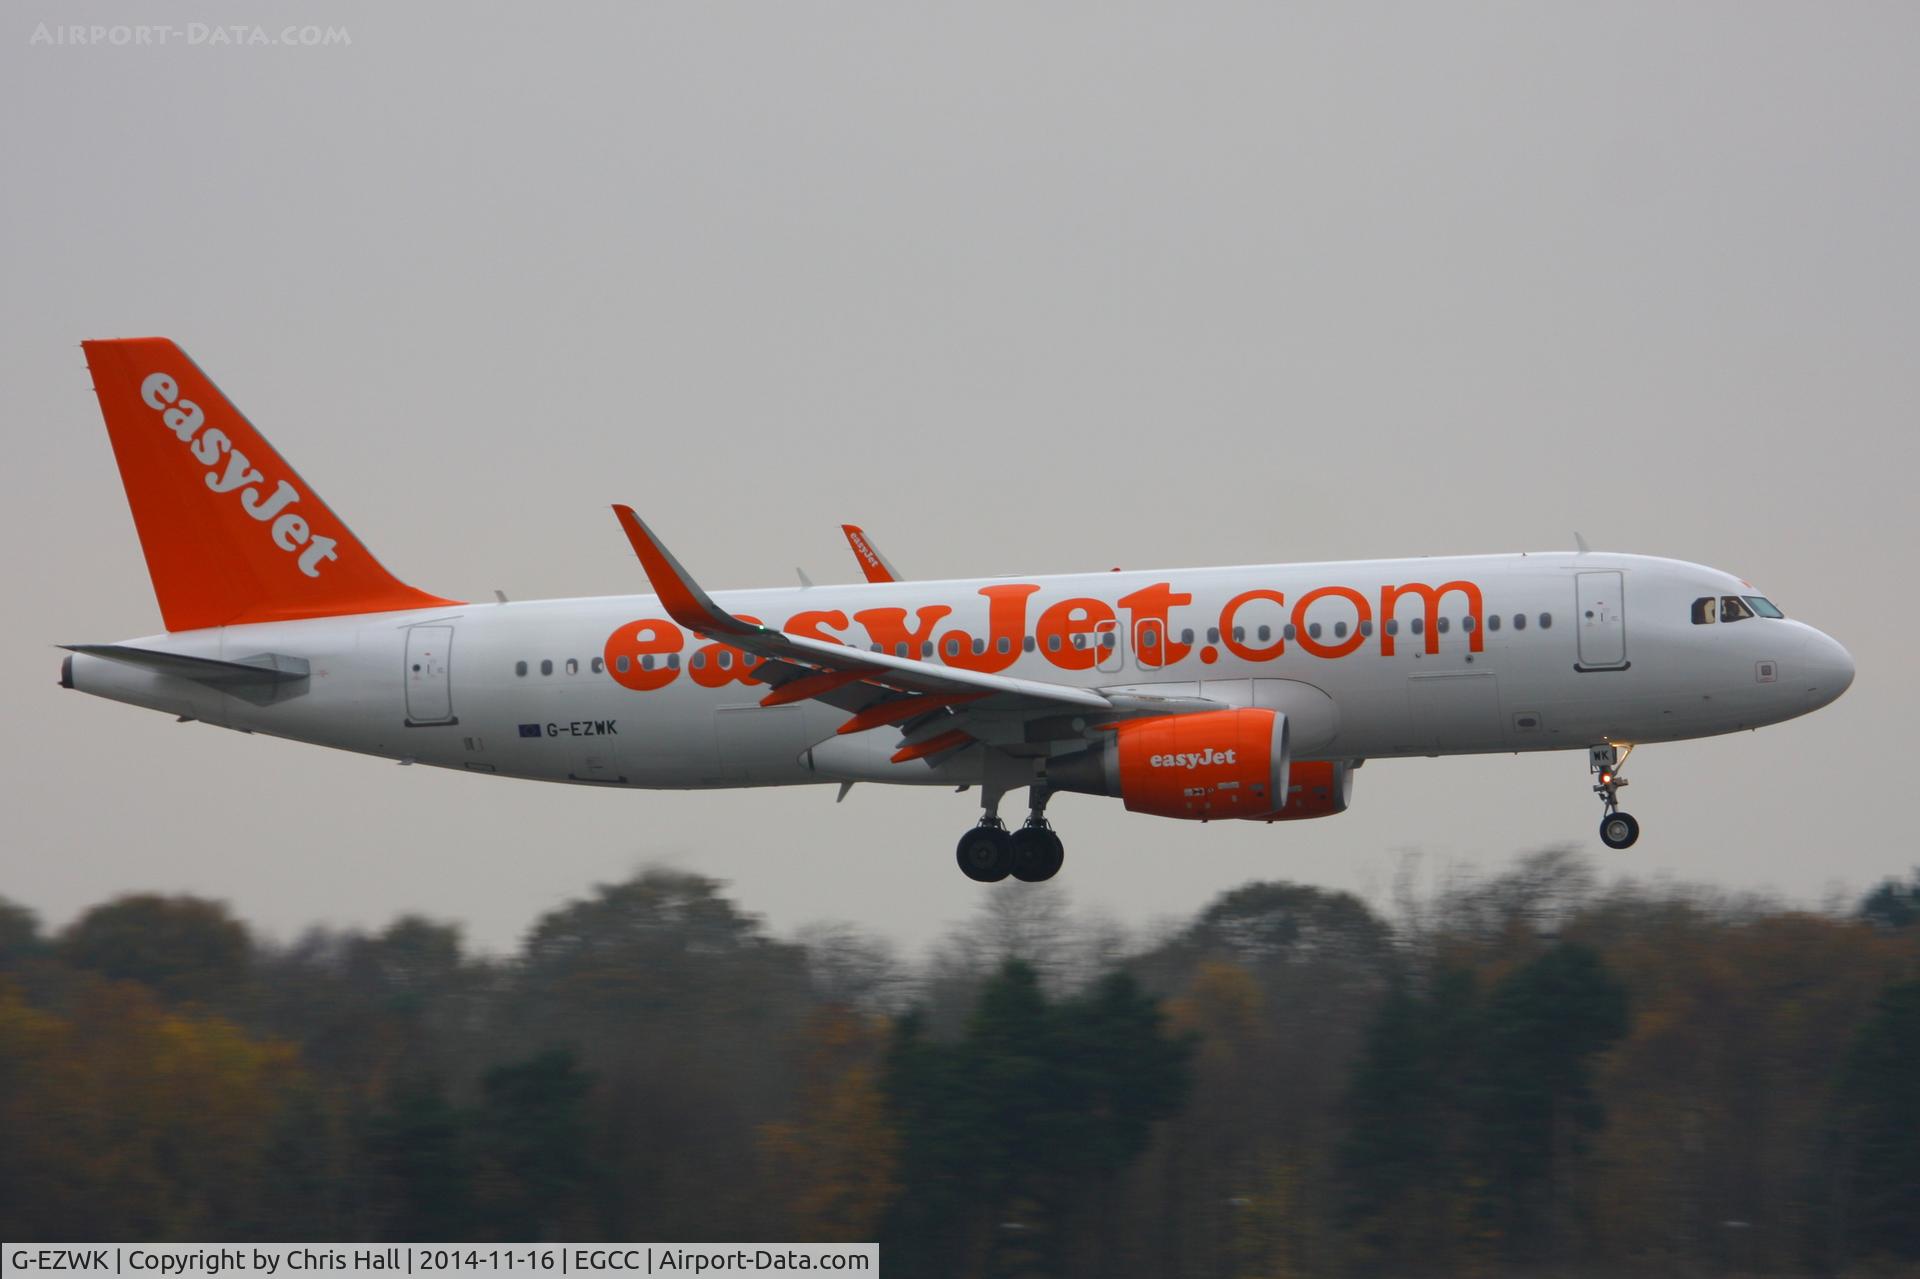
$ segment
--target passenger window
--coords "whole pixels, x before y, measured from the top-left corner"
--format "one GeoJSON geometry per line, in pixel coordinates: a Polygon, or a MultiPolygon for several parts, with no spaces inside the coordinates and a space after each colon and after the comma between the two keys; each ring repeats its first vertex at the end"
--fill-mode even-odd
{"type": "Polygon", "coordinates": [[[1022,643],[1023,651],[1027,653],[1033,653],[1036,648],[1036,643],[1035,638],[1031,635],[1027,635],[1023,637],[1022,643]]]}
{"type": "Polygon", "coordinates": [[[1061,637],[1058,633],[1047,636],[1047,648],[1049,652],[1056,652],[1060,651],[1061,645],[1061,637]]]}
{"type": "Polygon", "coordinates": [[[723,670],[730,669],[732,665],[732,656],[730,652],[724,649],[716,655],[716,660],[718,668],[723,670]]]}
{"type": "Polygon", "coordinates": [[[528,673],[529,668],[527,662],[523,660],[515,663],[515,675],[521,677],[525,677],[528,673]]]}
{"type": "Polygon", "coordinates": [[[1115,648],[1117,636],[1112,630],[1101,633],[1100,640],[1100,647],[1109,651],[1115,648]]]}
{"type": "Polygon", "coordinates": [[[542,659],[540,666],[540,673],[544,676],[551,676],[553,672],[553,662],[549,659],[542,659]]]}
{"type": "Polygon", "coordinates": [[[1194,641],[1194,631],[1190,628],[1182,630],[1181,637],[1181,643],[1191,645],[1194,641]]]}
{"type": "Polygon", "coordinates": [[[1693,602],[1691,609],[1691,619],[1693,624],[1698,625],[1715,623],[1716,617],[1716,598],[1710,596],[1697,599],[1693,602]]]}
{"type": "Polygon", "coordinates": [[[1526,615],[1516,613],[1513,618],[1513,629],[1517,631],[1525,630],[1526,625],[1526,615]]]}
{"type": "Polygon", "coordinates": [[[1207,633],[1207,641],[1210,645],[1219,643],[1220,637],[1220,633],[1217,627],[1209,627],[1207,633]]]}
{"type": "Polygon", "coordinates": [[[975,655],[983,655],[986,651],[986,640],[983,638],[978,638],[973,641],[972,650],[975,655]]]}
{"type": "Polygon", "coordinates": [[[1720,620],[1726,622],[1745,620],[1753,616],[1752,610],[1737,596],[1722,597],[1720,620]]]}
{"type": "Polygon", "coordinates": [[[1309,623],[1308,630],[1308,634],[1310,638],[1317,639],[1321,636],[1322,630],[1322,625],[1318,622],[1309,623]]]}
{"type": "Polygon", "coordinates": [[[1289,623],[1284,626],[1283,636],[1285,640],[1292,641],[1296,639],[1297,631],[1294,624],[1289,623]]]}
{"type": "Polygon", "coordinates": [[[1450,619],[1444,615],[1437,618],[1437,631],[1442,634],[1450,633],[1450,619]]]}
{"type": "MultiPolygon", "coordinates": [[[[643,656],[641,660],[641,666],[643,670],[650,670],[654,669],[655,663],[654,655],[649,654],[643,656]]],[[[624,663],[627,659],[623,656],[621,660],[624,663]]],[[[623,665],[622,670],[626,669],[623,665]]]]}
{"type": "Polygon", "coordinates": [[[1476,627],[1476,619],[1473,615],[1469,614],[1463,617],[1462,622],[1463,631],[1470,633],[1474,631],[1476,627]]]}
{"type": "Polygon", "coordinates": [[[592,673],[597,674],[603,673],[605,668],[603,658],[597,656],[591,659],[590,666],[592,673]]]}
{"type": "Polygon", "coordinates": [[[616,669],[622,674],[630,672],[631,662],[630,655],[623,654],[616,658],[616,669]]]}
{"type": "Polygon", "coordinates": [[[1552,617],[1551,613],[1542,612],[1538,618],[1538,623],[1541,629],[1547,629],[1551,627],[1552,623],[1552,617]]]}
{"type": "Polygon", "coordinates": [[[1009,637],[1001,636],[996,640],[996,648],[997,652],[1004,655],[1011,652],[1011,641],[1009,637]]]}
{"type": "Polygon", "coordinates": [[[960,651],[960,647],[959,640],[955,637],[950,637],[944,642],[944,646],[945,655],[950,658],[958,655],[960,651]]]}
{"type": "Polygon", "coordinates": [[[895,655],[901,658],[908,658],[910,655],[910,644],[906,641],[898,641],[895,647],[895,655]]]}
{"type": "Polygon", "coordinates": [[[566,659],[565,666],[566,675],[573,676],[578,674],[579,665],[577,659],[566,659]]]}
{"type": "Polygon", "coordinates": [[[1245,640],[1245,628],[1240,626],[1233,627],[1233,638],[1236,643],[1243,643],[1245,640]]]}
{"type": "Polygon", "coordinates": [[[1264,624],[1257,628],[1257,638],[1260,643],[1267,643],[1271,638],[1271,626],[1264,624]]]}
{"type": "Polygon", "coordinates": [[[935,649],[931,640],[921,642],[920,651],[921,658],[931,658],[935,649]]]}
{"type": "Polygon", "coordinates": [[[1410,620],[1410,629],[1413,634],[1420,635],[1424,633],[1424,618],[1420,617],[1416,617],[1410,620]]]}
{"type": "Polygon", "coordinates": [[[1159,644],[1159,633],[1157,627],[1149,625],[1141,628],[1140,633],[1140,645],[1144,648],[1157,648],[1159,644]]]}
{"type": "Polygon", "coordinates": [[[680,656],[678,653],[668,654],[666,661],[667,669],[677,670],[681,667],[680,656]]]}
{"type": "Polygon", "coordinates": [[[699,651],[693,657],[691,663],[691,668],[697,670],[702,669],[706,666],[707,654],[703,651],[699,651]]]}
{"type": "Polygon", "coordinates": [[[1488,628],[1493,631],[1499,631],[1501,624],[1501,618],[1499,614],[1489,615],[1488,622],[1488,628]]]}
{"type": "Polygon", "coordinates": [[[1334,623],[1334,633],[1337,638],[1346,638],[1348,631],[1348,623],[1343,620],[1334,623]]]}
{"type": "Polygon", "coordinates": [[[1399,631],[1399,623],[1397,619],[1386,619],[1385,626],[1385,633],[1390,636],[1398,635],[1399,631]]]}
{"type": "Polygon", "coordinates": [[[1359,629],[1362,636],[1371,637],[1373,633],[1373,622],[1369,619],[1359,622],[1359,629]]]}

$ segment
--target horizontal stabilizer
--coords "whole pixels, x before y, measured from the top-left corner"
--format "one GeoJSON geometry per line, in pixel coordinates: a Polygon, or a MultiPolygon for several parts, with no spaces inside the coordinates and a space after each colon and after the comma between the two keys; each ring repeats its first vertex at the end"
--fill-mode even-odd
{"type": "Polygon", "coordinates": [[[158,674],[190,680],[263,706],[304,693],[304,684],[310,677],[310,664],[306,659],[282,654],[261,654],[235,661],[199,657],[122,645],[61,645],[68,651],[146,669],[158,674]]]}

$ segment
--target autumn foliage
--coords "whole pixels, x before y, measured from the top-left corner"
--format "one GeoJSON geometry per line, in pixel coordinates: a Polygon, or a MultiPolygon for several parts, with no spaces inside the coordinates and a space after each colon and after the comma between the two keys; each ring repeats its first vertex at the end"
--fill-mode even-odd
{"type": "Polygon", "coordinates": [[[845,925],[779,938],[702,876],[650,870],[550,912],[511,956],[470,954],[455,927],[410,916],[375,934],[316,931],[287,944],[262,940],[218,902],[141,894],[103,903],[49,937],[30,913],[0,899],[0,1237],[22,1239],[880,1239],[889,1273],[929,1276],[1895,1274],[1920,1264],[1920,882],[1887,881],[1852,909],[1806,910],[1668,885],[1602,884],[1583,858],[1551,851],[1495,876],[1462,875],[1380,905],[1294,883],[1249,883],[1144,940],[1072,915],[1059,888],[1009,885],[985,892],[976,918],[918,962],[845,925]]]}

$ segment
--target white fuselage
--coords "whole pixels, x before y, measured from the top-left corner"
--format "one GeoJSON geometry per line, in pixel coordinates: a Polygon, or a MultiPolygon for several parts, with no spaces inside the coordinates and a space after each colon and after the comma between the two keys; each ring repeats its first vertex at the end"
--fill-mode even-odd
{"type": "MultiPolygon", "coordinates": [[[[799,634],[1056,684],[1203,697],[1232,706],[1280,704],[1288,710],[1297,758],[1336,759],[1561,749],[1703,737],[1787,720],[1833,701],[1851,681],[1852,663],[1838,643],[1804,623],[1764,616],[1700,626],[1689,614],[1699,597],[1755,594],[1735,577],[1694,564],[1632,555],[1551,553],[852,585],[715,593],[726,610],[799,634]]],[[[938,762],[891,763],[896,727],[836,736],[848,713],[816,700],[762,709],[765,693],[739,654],[676,627],[653,595],[454,606],[180,632],[128,641],[139,648],[238,662],[270,653],[307,660],[310,677],[264,705],[188,679],[79,654],[69,676],[79,690],[207,722],[396,759],[520,778],[646,788],[738,787],[852,780],[953,784],[979,780],[986,751],[971,747],[938,762]]],[[[990,744],[1037,756],[1084,746],[1070,739],[1025,749],[1017,722],[990,744]]]]}

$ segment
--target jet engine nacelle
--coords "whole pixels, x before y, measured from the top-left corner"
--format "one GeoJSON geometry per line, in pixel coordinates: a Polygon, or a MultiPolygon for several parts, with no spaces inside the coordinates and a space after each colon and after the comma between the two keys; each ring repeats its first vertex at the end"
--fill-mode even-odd
{"type": "Polygon", "coordinates": [[[1235,709],[1124,721],[1114,727],[1112,737],[1085,751],[1048,761],[1046,781],[1054,789],[1119,796],[1129,810],[1180,819],[1209,820],[1274,816],[1289,792],[1288,728],[1285,714],[1263,709],[1235,709]]]}
{"type": "Polygon", "coordinates": [[[1292,761],[1289,771],[1289,783],[1284,806],[1277,812],[1268,813],[1257,819],[1266,821],[1299,820],[1328,816],[1346,811],[1351,801],[1354,765],[1349,761],[1292,761]]]}

